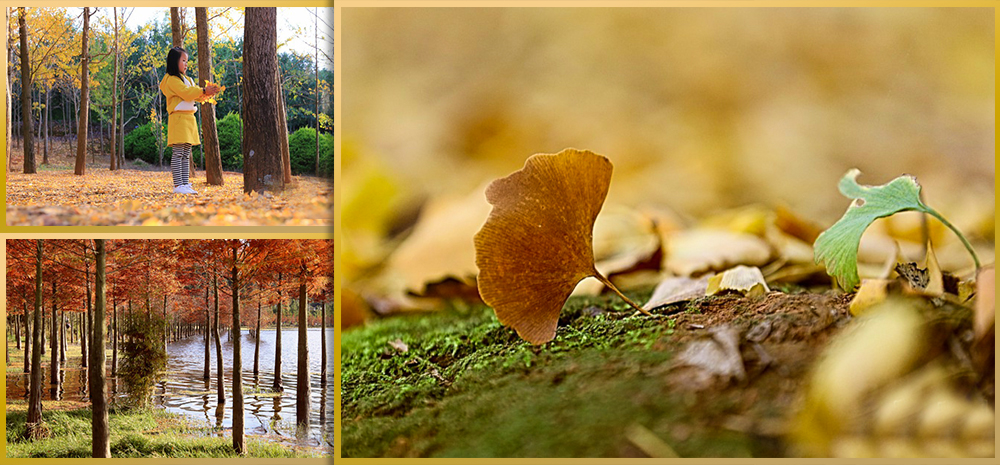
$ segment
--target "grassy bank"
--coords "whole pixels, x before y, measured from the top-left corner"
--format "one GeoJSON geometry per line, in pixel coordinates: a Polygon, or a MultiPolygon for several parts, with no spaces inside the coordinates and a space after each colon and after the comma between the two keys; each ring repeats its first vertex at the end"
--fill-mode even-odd
{"type": "MultiPolygon", "coordinates": [[[[160,410],[130,410],[126,411],[112,411],[109,415],[111,452],[113,457],[192,457],[209,458],[238,457],[233,451],[231,437],[213,437],[211,428],[195,428],[188,425],[181,416],[170,414],[160,410]]],[[[8,400],[6,414],[6,444],[7,457],[91,457],[91,412],[87,403],[61,401],[43,402],[43,418],[49,434],[47,439],[28,441],[24,439],[26,412],[26,403],[22,400],[8,400]]],[[[283,444],[258,440],[248,437],[248,457],[272,458],[283,457],[320,457],[320,452],[311,450],[298,450],[283,444]]]]}
{"type": "MultiPolygon", "coordinates": [[[[497,321],[491,309],[483,306],[388,318],[342,334],[342,450],[345,457],[415,456],[420,457],[563,457],[652,456],[715,457],[784,456],[781,428],[792,408],[799,385],[814,356],[846,313],[845,300],[833,295],[776,293],[763,299],[732,297],[704,298],[658,310],[655,318],[639,315],[616,298],[571,298],[562,311],[555,340],[540,346],[531,346],[497,321]],[[751,348],[744,348],[749,380],[738,385],[705,378],[673,361],[688,342],[705,337],[707,328],[728,323],[743,333],[763,321],[781,330],[762,344],[775,360],[768,365],[758,362],[751,348]],[[817,318],[812,307],[832,317],[817,318]]],[[[648,298],[648,292],[629,295],[640,302],[648,298]]]]}

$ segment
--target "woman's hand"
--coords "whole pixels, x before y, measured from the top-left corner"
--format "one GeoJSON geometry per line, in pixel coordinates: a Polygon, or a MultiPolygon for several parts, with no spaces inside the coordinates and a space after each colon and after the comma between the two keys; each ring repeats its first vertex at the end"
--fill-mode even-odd
{"type": "Polygon", "coordinates": [[[209,96],[211,96],[217,94],[220,90],[219,86],[218,86],[214,84],[210,84],[205,87],[204,93],[209,96]]]}

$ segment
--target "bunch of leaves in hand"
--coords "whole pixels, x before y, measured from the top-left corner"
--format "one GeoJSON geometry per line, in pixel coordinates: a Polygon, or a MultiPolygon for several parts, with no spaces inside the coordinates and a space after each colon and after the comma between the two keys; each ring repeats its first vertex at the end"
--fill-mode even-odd
{"type": "Polygon", "coordinates": [[[853,290],[860,282],[857,270],[857,257],[860,240],[864,232],[876,219],[890,216],[898,212],[907,211],[918,211],[933,216],[958,235],[963,244],[971,254],[977,268],[980,268],[980,262],[968,240],[949,222],[936,211],[923,203],[920,198],[921,187],[913,176],[903,175],[884,185],[878,186],[863,186],[855,182],[861,171],[852,169],[840,180],[839,189],[842,194],[854,200],[841,219],[818,236],[814,244],[814,258],[817,263],[823,263],[829,275],[834,277],[839,286],[848,291],[853,290]]]}

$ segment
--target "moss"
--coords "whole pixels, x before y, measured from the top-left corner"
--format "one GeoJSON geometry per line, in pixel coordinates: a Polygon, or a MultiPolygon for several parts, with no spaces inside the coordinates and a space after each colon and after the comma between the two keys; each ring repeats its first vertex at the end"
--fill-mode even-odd
{"type": "MultiPolygon", "coordinates": [[[[388,318],[342,334],[343,453],[345,457],[396,456],[517,457],[573,456],[584,457],[619,456],[628,453],[627,428],[633,424],[663,425],[669,423],[686,406],[668,396],[660,375],[666,371],[671,354],[666,343],[672,336],[676,322],[670,317],[651,318],[637,314],[614,296],[593,298],[571,298],[563,309],[556,339],[540,346],[531,346],[497,321],[491,309],[482,305],[467,309],[448,308],[436,313],[388,318]],[[388,342],[399,339],[409,347],[405,353],[391,347],[388,342]]],[[[692,442],[684,450],[687,456],[748,456],[748,439],[732,434],[718,437],[713,433],[700,436],[708,445],[692,442]]],[[[648,290],[631,298],[646,300],[648,290]]]]}

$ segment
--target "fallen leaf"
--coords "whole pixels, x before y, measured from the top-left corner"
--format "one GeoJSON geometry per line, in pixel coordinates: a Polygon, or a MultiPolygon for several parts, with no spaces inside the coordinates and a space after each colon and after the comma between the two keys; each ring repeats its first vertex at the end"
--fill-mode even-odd
{"type": "Polygon", "coordinates": [[[429,201],[410,234],[389,256],[385,272],[399,275],[405,291],[420,295],[426,294],[428,285],[441,282],[451,278],[468,285],[475,292],[474,279],[477,273],[473,243],[469,240],[482,225],[489,213],[489,205],[482,196],[482,190],[478,189],[463,197],[441,197],[429,201]]]}
{"type": "Polygon", "coordinates": [[[725,292],[734,292],[753,297],[763,296],[770,291],[761,271],[759,268],[740,265],[725,271],[708,279],[706,293],[706,295],[713,295],[725,292]]]}
{"type": "Polygon", "coordinates": [[[691,366],[701,369],[705,373],[721,377],[726,382],[735,379],[740,382],[745,381],[747,377],[742,356],[739,347],[739,330],[727,324],[717,327],[710,328],[711,339],[701,339],[690,343],[678,357],[677,361],[678,365],[691,366]]]}
{"type": "Polygon", "coordinates": [[[408,345],[400,339],[396,339],[388,342],[388,345],[400,353],[404,353],[408,352],[408,345]]]}
{"type": "MultiPolygon", "coordinates": [[[[492,182],[486,190],[486,197],[493,208],[481,230],[475,236],[476,264],[479,268],[478,287],[483,300],[493,308],[500,322],[515,329],[522,338],[535,345],[547,342],[555,336],[559,314],[566,300],[578,282],[587,277],[596,277],[624,297],[595,267],[592,240],[594,223],[608,192],[613,164],[606,158],[588,151],[566,149],[557,154],[536,154],[529,158],[522,169],[492,182]]],[[[635,308],[640,308],[625,298],[635,308]]]]}
{"type": "Polygon", "coordinates": [[[736,265],[762,266],[771,258],[771,248],[764,240],[754,235],[714,229],[695,229],[674,234],[669,240],[666,264],[668,271],[676,275],[685,276],[694,276],[713,271],[721,271],[736,265]]]}
{"type": "Polygon", "coordinates": [[[654,290],[651,297],[643,307],[644,309],[649,310],[675,303],[691,300],[705,295],[708,284],[708,277],[706,276],[696,279],[685,277],[668,277],[661,281],[654,290]]]}

